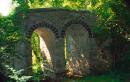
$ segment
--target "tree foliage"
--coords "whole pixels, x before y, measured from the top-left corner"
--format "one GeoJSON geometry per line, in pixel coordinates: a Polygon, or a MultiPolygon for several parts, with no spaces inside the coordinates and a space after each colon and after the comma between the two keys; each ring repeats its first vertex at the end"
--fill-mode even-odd
{"type": "Polygon", "coordinates": [[[16,16],[12,15],[7,17],[0,16],[0,61],[1,59],[0,66],[0,74],[1,72],[3,73],[5,69],[4,66],[4,65],[8,64],[9,65],[13,63],[10,61],[14,60],[15,54],[15,45],[21,38],[21,33],[18,25],[16,25],[16,22],[15,17],[16,16]]]}
{"type": "Polygon", "coordinates": [[[33,54],[32,53],[33,58],[33,62],[32,60],[33,67],[32,65],[33,68],[33,70],[36,74],[38,71],[41,71],[41,62],[44,62],[42,60],[40,48],[40,39],[38,34],[34,32],[32,35],[31,40],[32,48],[33,52],[32,50],[33,54]]]}
{"type": "Polygon", "coordinates": [[[123,0],[13,0],[15,1],[19,4],[20,4],[19,6],[22,12],[23,11],[27,11],[27,9],[32,8],[44,8],[48,7],[59,8],[63,8],[83,10],[89,10],[95,12],[97,15],[97,21],[96,26],[97,32],[100,32],[102,28],[104,32],[104,29],[110,30],[111,29],[115,29],[115,32],[124,33],[124,32],[128,32],[130,29],[128,27],[130,26],[129,22],[130,22],[129,18],[130,20],[130,11],[127,9],[126,4],[123,0]]]}

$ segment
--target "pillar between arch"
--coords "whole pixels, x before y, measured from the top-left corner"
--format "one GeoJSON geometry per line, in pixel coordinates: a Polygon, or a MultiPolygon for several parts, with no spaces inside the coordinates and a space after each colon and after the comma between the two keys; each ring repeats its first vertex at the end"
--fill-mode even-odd
{"type": "Polygon", "coordinates": [[[57,38],[56,40],[56,44],[55,49],[56,47],[55,52],[55,59],[54,57],[55,61],[55,72],[58,73],[64,73],[65,71],[65,63],[64,50],[64,38],[57,38]]]}

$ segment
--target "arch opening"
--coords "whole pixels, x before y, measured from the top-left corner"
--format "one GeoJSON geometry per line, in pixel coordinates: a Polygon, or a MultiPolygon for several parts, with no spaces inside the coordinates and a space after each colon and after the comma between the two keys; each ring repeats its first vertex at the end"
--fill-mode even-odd
{"type": "MultiPolygon", "coordinates": [[[[46,76],[50,76],[50,75],[53,70],[53,56],[55,52],[54,53],[55,41],[55,36],[54,34],[50,29],[46,28],[38,27],[40,28],[37,28],[33,31],[31,39],[32,55],[32,67],[33,73],[38,73],[40,72],[42,75],[43,73],[48,75],[46,76]]],[[[43,75],[42,76],[43,78],[43,75]]]]}
{"type": "Polygon", "coordinates": [[[64,37],[65,41],[64,39],[65,44],[64,42],[65,46],[64,44],[65,48],[65,53],[64,51],[65,55],[66,63],[66,68],[68,72],[66,73],[70,76],[74,76],[81,77],[89,73],[89,67],[90,69],[89,63],[89,59],[88,61],[89,57],[88,49],[89,45],[88,47],[89,41],[89,33],[87,31],[82,25],[78,24],[71,24],[68,28],[67,26],[67,30],[65,32],[65,39],[64,37]]]}

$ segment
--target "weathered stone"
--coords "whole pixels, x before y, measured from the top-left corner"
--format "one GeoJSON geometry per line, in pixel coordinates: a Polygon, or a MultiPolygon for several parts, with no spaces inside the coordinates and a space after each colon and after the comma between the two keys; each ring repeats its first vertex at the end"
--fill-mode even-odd
{"type": "MultiPolygon", "coordinates": [[[[92,28],[95,22],[95,16],[93,13],[86,11],[78,11],[63,9],[30,9],[26,19],[23,20],[21,24],[24,24],[22,29],[24,29],[23,32],[24,37],[28,39],[23,45],[22,41],[21,44],[17,44],[22,46],[24,47],[15,46],[19,48],[18,52],[20,52],[22,58],[20,59],[18,59],[18,61],[22,61],[16,64],[16,67],[21,68],[25,68],[30,66],[31,64],[32,66],[32,58],[31,37],[33,32],[36,31],[41,37],[45,42],[50,53],[51,62],[50,63],[51,67],[55,72],[55,74],[59,74],[63,73],[67,70],[70,75],[72,74],[72,76],[84,76],[90,73],[91,73],[91,68],[92,70],[101,71],[96,69],[100,68],[98,67],[100,66],[104,66],[102,67],[107,68],[109,67],[105,66],[107,63],[102,64],[99,58],[98,54],[98,49],[95,38],[93,36],[92,28]],[[66,38],[66,42],[65,40],[66,38]]],[[[49,57],[48,59],[46,54],[45,56],[49,62],[49,57]]]]}

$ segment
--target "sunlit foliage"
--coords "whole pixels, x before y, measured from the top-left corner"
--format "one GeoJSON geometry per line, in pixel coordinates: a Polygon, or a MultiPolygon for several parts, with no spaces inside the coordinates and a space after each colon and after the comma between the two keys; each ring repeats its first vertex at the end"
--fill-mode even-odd
{"type": "Polygon", "coordinates": [[[36,72],[41,71],[41,64],[40,66],[42,59],[40,51],[40,41],[39,37],[37,33],[33,32],[31,39],[32,49],[32,57],[33,61],[32,59],[33,69],[34,73],[38,73],[36,72]]]}

